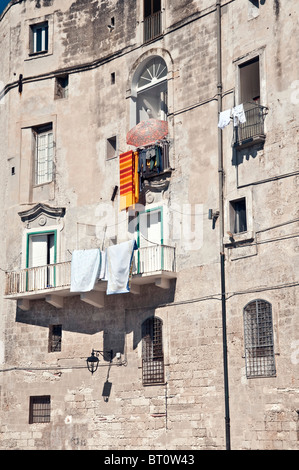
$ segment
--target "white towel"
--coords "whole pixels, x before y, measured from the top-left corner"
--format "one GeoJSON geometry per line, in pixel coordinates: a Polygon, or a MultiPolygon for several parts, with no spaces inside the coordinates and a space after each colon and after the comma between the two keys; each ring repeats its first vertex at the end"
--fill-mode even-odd
{"type": "Polygon", "coordinates": [[[230,123],[231,109],[230,109],[220,112],[219,117],[218,127],[222,129],[229,125],[230,123]]]}
{"type": "Polygon", "coordinates": [[[99,249],[92,249],[90,250],[76,250],[72,253],[71,270],[71,283],[70,292],[87,292],[92,290],[99,275],[101,264],[101,253],[99,249]]]}
{"type": "Polygon", "coordinates": [[[113,294],[126,293],[130,292],[130,286],[129,284],[131,267],[133,256],[134,250],[138,248],[135,240],[130,240],[130,241],[111,246],[107,248],[106,256],[107,270],[107,276],[108,280],[106,293],[108,295],[113,294]]]}
{"type": "Polygon", "coordinates": [[[240,123],[244,123],[246,122],[246,118],[244,110],[243,104],[240,104],[232,109],[232,112],[234,124],[235,128],[240,123]]]}

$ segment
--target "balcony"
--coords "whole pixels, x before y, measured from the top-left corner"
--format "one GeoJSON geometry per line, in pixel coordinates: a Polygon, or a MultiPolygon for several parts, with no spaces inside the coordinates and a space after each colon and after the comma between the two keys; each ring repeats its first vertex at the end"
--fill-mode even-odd
{"type": "Polygon", "coordinates": [[[235,127],[234,147],[238,149],[243,148],[257,144],[261,144],[265,141],[264,122],[267,110],[267,108],[263,106],[251,102],[244,104],[244,110],[246,118],[246,122],[235,127]]]}
{"type": "MultiPolygon", "coordinates": [[[[18,300],[18,306],[24,310],[30,309],[30,300],[43,299],[57,308],[62,308],[64,297],[80,295],[81,299],[86,302],[97,307],[104,307],[105,293],[107,285],[107,281],[98,281],[95,285],[93,291],[89,292],[76,294],[70,291],[71,281],[71,261],[23,269],[16,271],[6,273],[6,278],[5,299],[18,300]]],[[[175,259],[175,248],[164,245],[154,245],[152,246],[140,248],[134,252],[132,271],[131,288],[130,292],[134,294],[140,294],[140,285],[149,284],[154,284],[159,287],[166,289],[170,288],[170,280],[176,278],[175,259]]]]}
{"type": "Polygon", "coordinates": [[[144,42],[147,42],[157,37],[161,34],[161,13],[160,11],[158,12],[146,17],[144,20],[144,42]]]}

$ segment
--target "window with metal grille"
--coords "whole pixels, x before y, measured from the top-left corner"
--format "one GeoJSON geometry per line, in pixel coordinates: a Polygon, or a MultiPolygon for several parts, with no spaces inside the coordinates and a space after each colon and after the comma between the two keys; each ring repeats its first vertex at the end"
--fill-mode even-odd
{"type": "Polygon", "coordinates": [[[273,325],[272,320],[272,311],[271,304],[263,300],[254,300],[246,305],[244,309],[244,332],[245,348],[246,370],[246,374],[248,378],[255,377],[266,377],[275,376],[276,372],[275,364],[274,351],[273,325]]]}
{"type": "Polygon", "coordinates": [[[45,423],[50,422],[50,402],[51,404],[50,396],[31,396],[30,399],[29,423],[29,424],[38,423],[45,423]]]}
{"type": "Polygon", "coordinates": [[[161,33],[161,0],[144,0],[144,41],[146,42],[160,35],[161,33]]]}
{"type": "Polygon", "coordinates": [[[62,325],[52,325],[50,326],[49,335],[49,352],[57,352],[61,351],[62,333],[62,325]]]}
{"type": "Polygon", "coordinates": [[[164,382],[164,359],[162,339],[162,320],[156,317],[151,317],[143,322],[142,327],[142,371],[143,383],[144,385],[155,384],[164,382]]]}

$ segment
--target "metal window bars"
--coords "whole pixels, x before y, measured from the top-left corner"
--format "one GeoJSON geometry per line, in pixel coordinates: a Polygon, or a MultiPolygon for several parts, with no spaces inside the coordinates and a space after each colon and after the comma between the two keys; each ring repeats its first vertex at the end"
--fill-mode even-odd
{"type": "Polygon", "coordinates": [[[263,300],[254,300],[248,304],[244,309],[244,334],[245,348],[246,374],[248,378],[257,377],[270,377],[276,375],[274,352],[274,341],[273,334],[272,313],[271,304],[263,300]]]}
{"type": "Polygon", "coordinates": [[[31,396],[30,399],[30,407],[29,420],[29,424],[38,423],[45,423],[50,422],[51,403],[50,396],[31,396]]]}
{"type": "Polygon", "coordinates": [[[159,11],[149,16],[144,19],[144,42],[147,42],[153,39],[161,34],[161,11],[159,11]]]}
{"type": "Polygon", "coordinates": [[[142,377],[144,385],[162,383],[164,382],[164,359],[162,337],[162,322],[159,318],[153,317],[149,317],[142,325],[142,377]]]}
{"type": "Polygon", "coordinates": [[[254,102],[247,102],[243,104],[246,120],[246,122],[240,124],[234,128],[235,135],[234,138],[234,146],[242,145],[249,142],[254,142],[256,139],[265,140],[264,123],[265,117],[267,112],[267,108],[258,104],[254,102]]]}

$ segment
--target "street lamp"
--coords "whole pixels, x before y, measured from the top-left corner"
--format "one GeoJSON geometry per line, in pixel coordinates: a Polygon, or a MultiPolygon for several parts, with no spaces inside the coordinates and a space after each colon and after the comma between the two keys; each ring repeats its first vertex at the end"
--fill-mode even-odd
{"type": "Polygon", "coordinates": [[[99,357],[100,353],[104,358],[104,354],[106,354],[110,356],[110,362],[112,361],[113,351],[114,350],[106,351],[101,351],[92,349],[91,356],[87,358],[87,360],[86,361],[88,370],[93,374],[97,370],[99,363],[99,357]]]}

